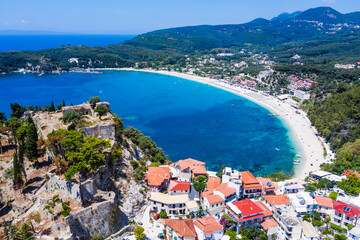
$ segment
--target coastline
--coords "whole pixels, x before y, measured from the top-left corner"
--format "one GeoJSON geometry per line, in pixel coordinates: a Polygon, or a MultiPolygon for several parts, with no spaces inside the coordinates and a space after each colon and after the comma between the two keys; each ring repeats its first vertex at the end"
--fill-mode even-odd
{"type": "Polygon", "coordinates": [[[300,147],[303,154],[300,159],[301,161],[300,165],[295,165],[294,168],[295,172],[293,177],[304,179],[310,172],[320,170],[320,164],[325,163],[329,163],[330,156],[324,158],[324,147],[329,154],[330,150],[329,146],[321,139],[317,136],[317,132],[315,128],[311,126],[311,122],[303,111],[296,109],[272,96],[267,95],[240,87],[227,84],[218,80],[203,77],[195,76],[189,74],[159,70],[124,68],[105,68],[97,69],[97,68],[93,70],[109,70],[134,71],[154,73],[178,77],[208,85],[224,90],[245,98],[265,108],[280,117],[279,119],[289,128],[290,132],[296,139],[300,147]]]}

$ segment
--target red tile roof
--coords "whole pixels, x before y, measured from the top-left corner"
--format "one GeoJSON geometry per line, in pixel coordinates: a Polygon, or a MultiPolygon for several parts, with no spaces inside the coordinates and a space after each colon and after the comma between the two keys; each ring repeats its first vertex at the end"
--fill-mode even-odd
{"type": "Polygon", "coordinates": [[[211,194],[213,195],[209,195],[205,197],[209,203],[209,204],[213,204],[223,202],[226,200],[224,199],[220,196],[215,194],[211,194]]]}
{"type": "Polygon", "coordinates": [[[291,203],[287,196],[285,195],[267,195],[269,196],[264,196],[265,200],[271,205],[278,205],[289,204],[291,203]]]}
{"type": "Polygon", "coordinates": [[[197,235],[195,229],[194,224],[192,219],[185,219],[181,220],[177,219],[167,219],[163,220],[163,225],[165,225],[171,228],[181,237],[197,237],[197,235]]]}
{"type": "Polygon", "coordinates": [[[355,170],[355,172],[350,170],[348,170],[346,171],[340,175],[342,176],[346,176],[350,174],[354,174],[358,176],[356,177],[360,177],[360,173],[355,170]]]}
{"type": "Polygon", "coordinates": [[[201,174],[206,175],[207,173],[205,166],[201,165],[203,166],[196,166],[190,167],[190,171],[194,174],[201,174]]]}
{"type": "Polygon", "coordinates": [[[269,178],[258,177],[256,178],[260,183],[264,188],[266,192],[267,191],[275,190],[275,187],[273,183],[269,178]]]}
{"type": "Polygon", "coordinates": [[[261,201],[258,201],[254,202],[256,205],[262,209],[265,216],[266,217],[273,216],[272,210],[271,212],[268,208],[267,208],[265,204],[264,205],[261,201]]]}
{"type": "Polygon", "coordinates": [[[207,187],[206,185],[207,190],[213,190],[217,188],[218,187],[219,187],[221,179],[218,177],[210,177],[208,178],[207,187]]]}
{"type": "Polygon", "coordinates": [[[246,200],[242,200],[235,202],[233,202],[233,206],[234,205],[241,211],[243,218],[246,218],[248,216],[256,215],[260,215],[264,216],[263,211],[263,210],[252,201],[249,199],[244,199],[246,200]]]}
{"type": "Polygon", "coordinates": [[[243,185],[245,189],[260,189],[262,188],[260,183],[259,182],[249,171],[244,171],[246,172],[241,172],[242,179],[243,185]]]}
{"type": "Polygon", "coordinates": [[[224,197],[228,197],[230,196],[236,192],[236,189],[233,188],[228,186],[228,183],[221,183],[219,187],[216,190],[224,194],[226,196],[224,197]]]}
{"type": "Polygon", "coordinates": [[[343,202],[339,201],[334,201],[333,199],[333,209],[337,212],[342,213],[349,217],[359,217],[360,215],[360,209],[349,204],[347,204],[343,202]]]}
{"type": "Polygon", "coordinates": [[[153,186],[160,186],[165,180],[169,180],[170,178],[170,170],[168,166],[162,166],[158,167],[148,167],[148,171],[147,175],[148,185],[153,186]]]}
{"type": "Polygon", "coordinates": [[[188,158],[189,159],[181,160],[180,160],[170,165],[176,168],[180,168],[181,172],[182,171],[189,168],[190,169],[191,167],[205,165],[205,162],[202,162],[194,159],[188,158]]]}
{"type": "Polygon", "coordinates": [[[315,199],[317,203],[317,205],[324,207],[333,208],[333,200],[331,198],[327,197],[319,196],[315,196],[315,199]]]}
{"type": "Polygon", "coordinates": [[[169,191],[189,191],[190,189],[190,182],[179,181],[171,180],[169,186],[169,191]]]}
{"type": "Polygon", "coordinates": [[[270,228],[275,227],[279,225],[274,219],[269,219],[265,220],[265,221],[261,223],[261,225],[265,231],[269,229],[270,228]]]}
{"type": "Polygon", "coordinates": [[[214,193],[214,190],[209,190],[211,191],[206,191],[201,193],[201,198],[205,198],[203,197],[210,195],[214,193]]]}
{"type": "Polygon", "coordinates": [[[218,223],[215,219],[215,218],[211,216],[206,216],[208,217],[203,217],[194,221],[194,225],[198,227],[203,233],[204,231],[204,235],[209,235],[213,234],[213,232],[217,231],[221,231],[223,230],[223,226],[218,223]]]}

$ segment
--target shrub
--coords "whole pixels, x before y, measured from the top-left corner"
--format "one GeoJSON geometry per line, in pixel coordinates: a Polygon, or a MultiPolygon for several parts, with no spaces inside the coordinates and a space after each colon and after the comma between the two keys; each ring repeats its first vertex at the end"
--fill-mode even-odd
{"type": "Polygon", "coordinates": [[[341,233],[346,233],[347,231],[347,229],[341,227],[335,224],[331,223],[330,222],[330,227],[335,230],[341,233]]]}
{"type": "Polygon", "coordinates": [[[81,119],[82,115],[82,114],[73,110],[71,110],[69,111],[65,113],[64,112],[63,118],[63,122],[66,123],[75,122],[81,119]]]}
{"type": "Polygon", "coordinates": [[[161,212],[160,210],[159,217],[160,218],[164,218],[162,219],[167,218],[168,218],[166,211],[162,210],[161,212]]]}
{"type": "Polygon", "coordinates": [[[66,217],[70,214],[71,208],[69,207],[70,205],[70,201],[64,201],[66,202],[62,202],[62,206],[61,215],[64,215],[62,216],[66,217]]]}
{"type": "Polygon", "coordinates": [[[338,195],[338,193],[336,192],[332,192],[329,194],[329,198],[333,199],[335,202],[338,195]]]}

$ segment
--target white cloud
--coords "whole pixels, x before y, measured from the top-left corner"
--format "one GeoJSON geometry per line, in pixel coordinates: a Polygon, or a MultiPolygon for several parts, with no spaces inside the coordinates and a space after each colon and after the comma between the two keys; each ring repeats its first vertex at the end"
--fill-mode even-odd
{"type": "Polygon", "coordinates": [[[322,0],[322,2],[327,3],[334,3],[336,1],[334,0],[322,0]]]}
{"type": "Polygon", "coordinates": [[[21,25],[22,24],[26,24],[25,25],[29,23],[27,21],[22,19],[23,20],[20,20],[21,25]]]}

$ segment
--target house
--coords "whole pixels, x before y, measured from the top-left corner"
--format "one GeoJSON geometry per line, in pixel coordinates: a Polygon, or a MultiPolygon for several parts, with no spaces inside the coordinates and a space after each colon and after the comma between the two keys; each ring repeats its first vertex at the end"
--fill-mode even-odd
{"type": "Polygon", "coordinates": [[[279,224],[272,218],[270,219],[268,219],[261,223],[261,227],[263,228],[266,233],[268,237],[268,239],[272,239],[272,236],[277,234],[279,226],[279,224]]]}
{"type": "Polygon", "coordinates": [[[186,211],[188,215],[189,214],[192,212],[195,213],[199,211],[199,207],[198,203],[194,200],[191,200],[185,203],[186,207],[186,211]]]}
{"type": "Polygon", "coordinates": [[[320,235],[311,223],[306,221],[302,221],[302,229],[301,240],[318,240],[320,239],[320,235]]]}
{"type": "Polygon", "coordinates": [[[320,170],[319,171],[311,172],[310,172],[309,176],[314,180],[318,181],[324,178],[329,175],[331,175],[331,173],[329,172],[324,171],[320,170]]]}
{"type": "Polygon", "coordinates": [[[276,210],[274,212],[274,217],[275,219],[279,224],[277,239],[284,240],[300,239],[301,238],[302,226],[298,218],[290,207],[283,205],[282,205],[275,206],[276,210]]]}
{"type": "Polygon", "coordinates": [[[273,210],[276,209],[273,207],[281,205],[290,206],[291,202],[290,201],[286,195],[267,195],[269,196],[264,196],[265,202],[265,203],[269,208],[273,210]]]}
{"type": "Polygon", "coordinates": [[[172,164],[169,166],[175,171],[186,173],[191,173],[192,177],[196,179],[197,177],[201,175],[206,176],[207,172],[206,173],[205,163],[194,159],[189,158],[184,160],[179,160],[179,161],[172,164]]]}
{"type": "Polygon", "coordinates": [[[215,194],[212,194],[205,197],[204,196],[203,205],[203,209],[207,211],[210,215],[214,216],[224,211],[225,205],[225,200],[224,198],[220,196],[215,194]]]}
{"type": "Polygon", "coordinates": [[[218,177],[209,177],[207,182],[206,189],[209,190],[214,190],[220,186],[221,179],[218,177]]]}
{"type": "Polygon", "coordinates": [[[243,191],[242,186],[241,173],[234,169],[228,168],[230,167],[226,167],[223,169],[222,182],[223,183],[228,183],[228,186],[233,188],[236,189],[236,198],[240,198],[242,195],[243,191]]]}
{"type": "Polygon", "coordinates": [[[348,239],[353,240],[360,240],[360,227],[358,226],[356,226],[349,231],[348,232],[348,239]]]}
{"type": "Polygon", "coordinates": [[[190,182],[186,182],[171,180],[169,184],[168,191],[168,192],[170,195],[179,194],[189,194],[190,190],[190,182]]]}
{"type": "Polygon", "coordinates": [[[195,220],[194,223],[195,229],[199,240],[221,240],[224,234],[224,231],[223,226],[218,223],[215,219],[215,218],[211,216],[206,216],[208,217],[203,217],[195,220]]]}
{"type": "Polygon", "coordinates": [[[256,179],[258,180],[262,187],[262,191],[261,192],[262,196],[269,195],[274,195],[275,193],[275,187],[273,183],[270,178],[257,177],[256,179]]]}
{"type": "Polygon", "coordinates": [[[281,190],[282,193],[286,194],[293,193],[304,192],[305,188],[306,187],[302,184],[296,181],[297,182],[285,182],[281,190]]]}
{"type": "Polygon", "coordinates": [[[258,180],[248,171],[244,171],[246,172],[241,172],[242,183],[243,195],[242,193],[243,198],[251,198],[260,197],[261,195],[262,187],[258,180]]]}
{"type": "Polygon", "coordinates": [[[315,198],[318,208],[317,207],[317,212],[318,212],[324,217],[328,216],[333,214],[333,201],[331,198],[327,197],[319,196],[315,196],[315,198]]]}
{"type": "Polygon", "coordinates": [[[207,173],[206,167],[204,166],[195,166],[190,169],[191,174],[194,179],[197,179],[198,176],[202,176],[206,177],[207,173]]]}
{"type": "Polygon", "coordinates": [[[196,240],[197,238],[197,234],[195,229],[194,224],[192,219],[166,219],[162,221],[164,226],[165,227],[167,239],[172,240],[196,240]]]}
{"type": "Polygon", "coordinates": [[[226,204],[226,212],[236,223],[237,221],[237,229],[238,229],[244,226],[256,225],[260,225],[260,223],[264,221],[265,213],[264,215],[264,210],[257,205],[251,200],[249,199],[244,199],[246,200],[242,200],[235,202],[230,202],[226,204]]]}
{"type": "Polygon", "coordinates": [[[254,201],[255,204],[263,210],[264,216],[264,220],[272,219],[273,213],[265,204],[260,201],[254,201]]]}
{"type": "Polygon", "coordinates": [[[162,211],[165,211],[169,217],[170,216],[182,215],[186,214],[186,207],[185,203],[189,201],[189,198],[187,194],[179,194],[173,195],[165,194],[157,192],[152,192],[150,197],[150,201],[151,211],[158,213],[162,211]]]}
{"type": "Polygon", "coordinates": [[[341,201],[333,201],[333,204],[334,214],[332,218],[332,222],[342,227],[346,227],[348,224],[355,225],[356,225],[358,220],[360,216],[360,210],[359,208],[343,202],[341,201]]]}
{"type": "Polygon", "coordinates": [[[166,189],[169,183],[171,177],[170,170],[168,166],[161,166],[157,167],[148,167],[148,172],[145,178],[147,180],[150,191],[158,192],[166,189]]]}
{"type": "Polygon", "coordinates": [[[218,188],[214,190],[214,194],[220,195],[220,196],[224,198],[226,202],[227,202],[231,201],[236,200],[236,192],[237,192],[235,188],[228,186],[231,184],[227,183],[221,183],[218,188]]]}
{"type": "Polygon", "coordinates": [[[300,216],[304,215],[307,213],[312,214],[316,211],[317,207],[317,204],[315,198],[311,197],[309,192],[300,192],[300,193],[294,194],[289,194],[288,197],[291,203],[291,205],[299,217],[300,216]]]}

